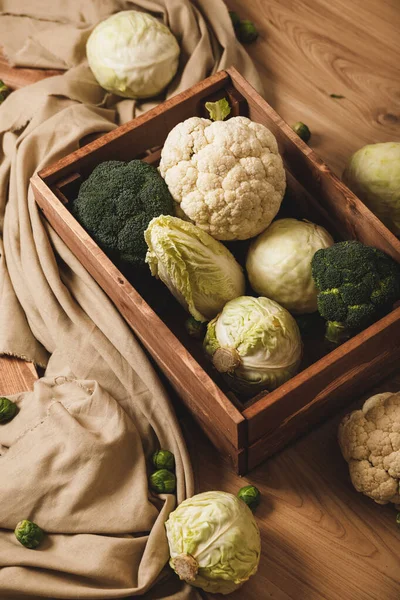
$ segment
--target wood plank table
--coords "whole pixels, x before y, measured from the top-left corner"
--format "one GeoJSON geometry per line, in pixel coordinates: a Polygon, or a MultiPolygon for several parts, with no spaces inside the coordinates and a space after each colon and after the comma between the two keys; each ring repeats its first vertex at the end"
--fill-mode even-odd
{"type": "MultiPolygon", "coordinates": [[[[262,502],[256,513],[262,537],[262,555],[258,574],[240,590],[229,597],[236,600],[400,600],[400,531],[396,526],[394,508],[387,506],[381,507],[354,491],[336,441],[337,426],[343,411],[241,479],[234,474],[193,422],[187,416],[181,421],[188,440],[199,490],[220,489],[236,493],[239,487],[248,483],[256,484],[262,492],[262,502]]],[[[400,139],[400,6],[397,0],[312,0],[295,1],[257,0],[247,3],[237,0],[226,0],[229,8],[254,21],[260,32],[260,40],[247,48],[263,79],[266,98],[287,122],[304,121],[312,131],[311,145],[339,176],[351,152],[367,143],[400,139]],[[340,95],[344,98],[332,98],[331,94],[340,95]]],[[[0,394],[8,394],[30,388],[35,378],[33,366],[11,358],[1,358],[0,363],[0,394]]],[[[5,60],[0,60],[0,77],[15,88],[51,74],[29,69],[10,69],[5,60]]],[[[379,391],[398,391],[400,387],[400,373],[378,387],[379,391]]],[[[348,411],[361,405],[363,398],[355,398],[348,411]]]]}

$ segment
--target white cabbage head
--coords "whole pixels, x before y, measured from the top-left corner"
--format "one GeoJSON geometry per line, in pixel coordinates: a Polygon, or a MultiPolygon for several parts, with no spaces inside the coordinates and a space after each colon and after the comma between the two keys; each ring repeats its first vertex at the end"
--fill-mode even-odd
{"type": "Polygon", "coordinates": [[[317,291],[312,277],[311,266],[311,261],[316,251],[333,245],[334,241],[330,234],[322,227],[307,221],[301,221],[291,218],[284,218],[274,222],[252,242],[247,255],[246,268],[251,286],[256,293],[274,300],[291,312],[299,314],[317,312],[317,291]]]}
{"type": "Polygon", "coordinates": [[[161,215],[151,221],[145,233],[145,239],[148,246],[146,261],[149,265],[152,275],[161,279],[180,303],[197,321],[204,322],[216,316],[222,309],[226,302],[243,294],[245,289],[245,279],[242,269],[228,249],[222,244],[194,225],[175,217],[161,215]]]}
{"type": "Polygon", "coordinates": [[[217,491],[211,491],[196,495],[184,501],[170,515],[165,525],[170,551],[170,565],[183,580],[208,592],[226,594],[231,593],[245,582],[257,571],[261,550],[260,533],[252,512],[242,500],[229,493],[217,491]]]}
{"type": "Polygon", "coordinates": [[[299,367],[302,355],[302,343],[299,329],[295,320],[289,312],[277,303],[265,297],[256,298],[248,296],[242,296],[228,302],[219,315],[208,324],[204,345],[205,351],[211,358],[216,369],[222,373],[232,389],[245,393],[255,393],[262,389],[273,390],[293,376],[299,367]]]}
{"type": "Polygon", "coordinates": [[[180,49],[177,41],[169,29],[154,17],[148,14],[133,10],[119,12],[98,24],[94,29],[88,39],[86,48],[88,63],[97,81],[103,88],[120,96],[131,98],[146,98],[156,96],[167,86],[177,72],[180,49]]]}
{"type": "Polygon", "coordinates": [[[364,146],[352,155],[343,174],[343,180],[346,184],[387,227],[396,235],[400,235],[400,142],[383,142],[364,146]]]}

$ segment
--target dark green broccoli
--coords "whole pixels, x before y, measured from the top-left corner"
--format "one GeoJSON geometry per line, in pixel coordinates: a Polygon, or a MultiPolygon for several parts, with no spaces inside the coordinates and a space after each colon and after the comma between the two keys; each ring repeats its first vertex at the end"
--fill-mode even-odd
{"type": "Polygon", "coordinates": [[[318,291],[318,310],[327,322],[326,336],[329,341],[339,343],[350,337],[390,311],[394,302],[400,298],[400,265],[389,256],[375,248],[366,246],[357,241],[346,241],[337,243],[328,248],[318,250],[314,255],[312,261],[312,275],[318,291]]]}
{"type": "Polygon", "coordinates": [[[110,258],[116,262],[124,263],[136,266],[144,265],[147,247],[143,234],[152,218],[163,214],[173,214],[173,199],[166,184],[155,167],[139,160],[132,160],[131,162],[107,161],[98,165],[80,187],[78,197],[72,204],[72,214],[110,258]]]}

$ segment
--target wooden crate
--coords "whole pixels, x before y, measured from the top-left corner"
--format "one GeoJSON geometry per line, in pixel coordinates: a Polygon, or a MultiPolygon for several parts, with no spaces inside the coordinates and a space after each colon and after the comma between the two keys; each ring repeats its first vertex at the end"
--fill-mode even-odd
{"type": "Polygon", "coordinates": [[[189,338],[184,328],[185,313],[162,284],[149,276],[146,284],[132,272],[121,272],[104,254],[68,211],[68,203],[76,197],[80,182],[88,176],[96,165],[105,160],[129,160],[139,157],[154,164],[159,160],[160,150],[170,130],[178,123],[194,115],[205,116],[204,102],[228,96],[233,109],[232,116],[241,114],[265,125],[275,134],[287,173],[288,191],[286,203],[292,216],[303,217],[325,226],[336,239],[355,239],[379,248],[400,262],[400,243],[366,207],[350,191],[257,93],[234,68],[216,74],[141,116],[96,139],[35,175],[31,180],[36,200],[48,221],[108,295],[150,353],[205,432],[220,451],[230,456],[238,473],[243,474],[313,425],[395,370],[400,360],[400,307],[325,356],[310,350],[299,374],[271,393],[263,393],[251,399],[243,400],[230,392],[204,356],[200,344],[189,338]]]}

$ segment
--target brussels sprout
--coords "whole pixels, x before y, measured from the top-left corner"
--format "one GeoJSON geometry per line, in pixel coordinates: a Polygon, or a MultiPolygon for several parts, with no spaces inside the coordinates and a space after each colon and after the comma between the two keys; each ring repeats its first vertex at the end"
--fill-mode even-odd
{"type": "Polygon", "coordinates": [[[251,510],[255,510],[259,504],[260,500],[260,492],[256,486],[248,485],[243,487],[238,491],[237,496],[247,504],[251,510]]]}
{"type": "Polygon", "coordinates": [[[311,133],[308,127],[308,126],[301,122],[296,122],[292,127],[293,131],[306,143],[308,142],[311,136],[311,133]]]}
{"type": "Polygon", "coordinates": [[[188,334],[192,337],[198,339],[203,339],[205,334],[206,328],[206,324],[196,320],[194,317],[189,317],[185,323],[185,328],[188,334]]]}
{"type": "Polygon", "coordinates": [[[234,11],[229,11],[230,19],[231,17],[232,24],[235,30],[239,27],[240,23],[240,18],[238,14],[234,11]]]}
{"type": "Polygon", "coordinates": [[[154,466],[158,469],[165,469],[173,471],[175,467],[175,462],[174,455],[168,450],[160,449],[162,450],[157,451],[153,454],[152,461],[154,466]]]}
{"type": "Polygon", "coordinates": [[[0,104],[2,103],[11,92],[11,91],[5,83],[1,80],[0,81],[0,104]]]}
{"type": "Polygon", "coordinates": [[[19,410],[17,405],[6,397],[0,397],[0,423],[4,423],[10,421],[15,417],[19,410]]]}
{"type": "Polygon", "coordinates": [[[44,537],[44,532],[38,525],[31,521],[27,520],[21,520],[17,525],[14,532],[17,539],[22,545],[30,549],[34,549],[43,541],[44,537]]]}
{"type": "Polygon", "coordinates": [[[157,493],[174,493],[176,488],[176,477],[173,473],[166,469],[160,469],[151,474],[149,480],[150,488],[157,493]]]}
{"type": "Polygon", "coordinates": [[[259,34],[253,22],[249,20],[241,20],[239,24],[235,29],[237,37],[240,42],[245,44],[254,42],[258,37],[259,34]]]}
{"type": "Polygon", "coordinates": [[[223,98],[215,102],[206,102],[205,107],[209,114],[211,121],[223,121],[231,112],[231,108],[227,99],[223,98]]]}
{"type": "Polygon", "coordinates": [[[399,527],[400,525],[400,511],[398,514],[397,512],[396,519],[396,523],[399,527]]]}

